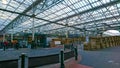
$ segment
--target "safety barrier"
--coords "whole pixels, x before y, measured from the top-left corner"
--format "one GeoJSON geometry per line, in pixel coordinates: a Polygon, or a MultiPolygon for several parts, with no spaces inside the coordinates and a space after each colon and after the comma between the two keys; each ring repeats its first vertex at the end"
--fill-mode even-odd
{"type": "Polygon", "coordinates": [[[55,54],[44,56],[30,57],[29,57],[24,53],[22,53],[19,59],[10,60],[0,61],[0,68],[30,68],[37,67],[50,64],[59,63],[62,65],[59,67],[64,68],[64,60],[66,60],[70,58],[75,57],[75,60],[77,60],[78,52],[77,53],[77,48],[75,48],[74,51],[72,51],[64,52],[64,50],[60,51],[60,54],[55,54]]]}

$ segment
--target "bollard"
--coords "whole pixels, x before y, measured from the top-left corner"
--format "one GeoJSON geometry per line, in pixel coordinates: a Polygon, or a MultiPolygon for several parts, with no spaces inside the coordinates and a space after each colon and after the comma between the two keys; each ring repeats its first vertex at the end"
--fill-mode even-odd
{"type": "Polygon", "coordinates": [[[64,61],[64,51],[62,50],[61,49],[59,57],[60,63],[60,68],[65,68],[64,61]]]}
{"type": "Polygon", "coordinates": [[[22,53],[20,57],[20,60],[18,66],[19,64],[18,68],[28,68],[28,62],[27,64],[28,60],[26,60],[26,56],[27,57],[25,53],[22,53]]]}
{"type": "Polygon", "coordinates": [[[77,48],[74,48],[75,60],[78,60],[78,53],[77,48]]]}
{"type": "Polygon", "coordinates": [[[25,54],[22,54],[21,57],[21,68],[25,68],[25,54]]]}

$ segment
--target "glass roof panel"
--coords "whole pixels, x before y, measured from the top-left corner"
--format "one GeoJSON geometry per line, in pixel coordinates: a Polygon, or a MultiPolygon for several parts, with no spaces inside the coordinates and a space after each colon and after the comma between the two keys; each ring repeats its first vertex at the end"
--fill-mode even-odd
{"type": "MultiPolygon", "coordinates": [[[[104,4],[109,3],[116,0],[44,0],[43,2],[39,4],[35,7],[34,6],[35,12],[35,14],[37,18],[41,18],[47,20],[49,20],[47,21],[43,21],[39,19],[35,19],[35,26],[36,28],[40,26],[40,29],[44,31],[46,31],[50,29],[52,29],[50,30],[60,28],[64,27],[56,24],[51,24],[49,21],[56,21],[59,23],[65,24],[66,23],[66,19],[68,19],[67,23],[68,23],[69,26],[75,26],[79,28],[84,28],[85,25],[89,26],[91,23],[94,26],[95,23],[99,26],[101,27],[100,23],[105,23],[109,24],[114,23],[118,23],[120,20],[120,18],[118,17],[120,14],[120,5],[119,3],[114,5],[110,6],[107,7],[102,4],[104,4]],[[93,9],[96,7],[101,8],[99,9],[93,9]],[[103,5],[102,7],[98,7],[98,6],[103,5]],[[47,22],[48,24],[44,26],[47,22]],[[89,11],[90,10],[92,11],[89,11]]],[[[34,2],[38,0],[7,0],[7,4],[3,4],[1,0],[0,3],[0,8],[3,9],[8,10],[14,12],[12,13],[11,13],[4,11],[0,10],[0,30],[1,30],[8,24],[16,18],[19,15],[14,13],[15,12],[22,13],[27,8],[34,2]]],[[[13,29],[19,28],[20,30],[25,29],[31,29],[32,27],[32,18],[30,18],[25,21],[19,22],[21,23],[16,25],[18,26],[13,29]],[[27,27],[22,27],[25,26],[27,27]]],[[[33,10],[31,9],[26,13],[28,16],[33,14],[33,10]]],[[[18,22],[19,21],[14,21],[14,23],[18,22]]],[[[20,19],[19,17],[18,20],[20,19]]]]}
{"type": "MultiPolygon", "coordinates": [[[[75,14],[75,11],[74,10],[78,10],[78,7],[81,10],[83,8],[83,10],[82,11],[87,9],[89,9],[87,6],[88,3],[85,2],[84,0],[80,1],[79,0],[75,0],[73,1],[73,0],[70,1],[69,0],[65,0],[63,3],[58,4],[47,11],[43,12],[44,13],[44,17],[42,16],[43,14],[42,15],[37,15],[39,17],[42,16],[42,18],[47,19],[47,20],[52,20],[53,21],[60,18],[67,17],[68,15],[72,15],[74,13],[75,14]],[[79,5],[79,3],[84,3],[83,5],[79,5]],[[82,6],[85,6],[85,7],[82,7],[82,6]],[[59,18],[56,17],[59,17],[59,18]],[[87,8],[86,8],[87,7],[87,8]],[[50,16],[50,17],[49,16],[50,16]],[[49,18],[48,17],[49,17],[49,18]]],[[[90,7],[89,5],[88,6],[90,7]]]]}
{"type": "Polygon", "coordinates": [[[35,1],[35,0],[30,1],[30,0],[6,0],[6,4],[2,2],[4,0],[0,0],[0,9],[3,9],[6,10],[6,11],[2,11],[2,10],[0,10],[0,23],[4,23],[0,25],[1,27],[0,28],[0,30],[2,29],[14,19],[18,16],[18,14],[14,14],[14,12],[22,13],[25,9],[35,1]],[[10,13],[9,11],[11,11],[10,13]],[[11,12],[13,12],[12,14],[11,12]],[[6,11],[8,11],[6,12],[6,11]],[[3,26],[4,25],[4,26],[3,26]]]}

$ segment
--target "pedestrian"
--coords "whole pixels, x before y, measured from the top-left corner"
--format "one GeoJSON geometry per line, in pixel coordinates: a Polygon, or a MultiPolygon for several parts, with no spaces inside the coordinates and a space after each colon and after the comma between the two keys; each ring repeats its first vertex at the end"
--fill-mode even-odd
{"type": "Polygon", "coordinates": [[[8,46],[8,42],[6,41],[3,42],[4,46],[3,44],[4,48],[4,52],[5,50],[8,46]]]}

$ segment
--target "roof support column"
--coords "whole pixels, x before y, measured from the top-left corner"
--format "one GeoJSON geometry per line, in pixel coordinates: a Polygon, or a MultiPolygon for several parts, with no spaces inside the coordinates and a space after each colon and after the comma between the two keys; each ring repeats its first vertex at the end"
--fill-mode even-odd
{"type": "Polygon", "coordinates": [[[67,28],[68,25],[68,21],[66,19],[67,22],[65,28],[66,26],[66,32],[65,35],[67,39],[68,37],[69,30],[67,29],[68,27],[67,28]]]}
{"type": "Polygon", "coordinates": [[[32,28],[32,41],[34,41],[35,33],[35,29],[34,22],[35,24],[34,18],[33,16],[32,28]]]}
{"type": "Polygon", "coordinates": [[[32,8],[32,13],[33,11],[32,19],[33,17],[32,26],[32,41],[36,40],[35,39],[35,12],[37,8],[36,6],[35,8],[33,3],[32,8]]]}
{"type": "Polygon", "coordinates": [[[68,38],[68,30],[66,30],[66,38],[68,38]]]}
{"type": "Polygon", "coordinates": [[[11,43],[13,40],[13,33],[11,33],[11,43]]]}
{"type": "Polygon", "coordinates": [[[11,38],[11,43],[13,40],[13,35],[14,31],[12,26],[11,38]]]}
{"type": "Polygon", "coordinates": [[[90,42],[89,41],[89,33],[90,32],[86,31],[85,32],[86,43],[90,42]]]}
{"type": "Polygon", "coordinates": [[[3,35],[3,43],[5,40],[5,32],[3,35]]]}

